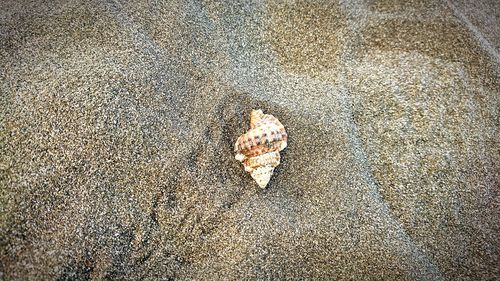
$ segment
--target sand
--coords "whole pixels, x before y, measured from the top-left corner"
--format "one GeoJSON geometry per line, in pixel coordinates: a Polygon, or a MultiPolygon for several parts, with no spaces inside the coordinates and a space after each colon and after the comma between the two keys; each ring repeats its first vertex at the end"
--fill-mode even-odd
{"type": "Polygon", "coordinates": [[[499,280],[500,227],[498,119],[500,58],[499,7],[497,1],[344,1],[338,2],[316,1],[18,1],[0,1],[0,280],[90,280],[113,279],[140,280],[246,280],[250,279],[305,280],[499,280]],[[259,108],[278,117],[288,131],[289,144],[267,189],[261,190],[234,157],[233,145],[238,136],[247,130],[250,110],[259,108]]]}

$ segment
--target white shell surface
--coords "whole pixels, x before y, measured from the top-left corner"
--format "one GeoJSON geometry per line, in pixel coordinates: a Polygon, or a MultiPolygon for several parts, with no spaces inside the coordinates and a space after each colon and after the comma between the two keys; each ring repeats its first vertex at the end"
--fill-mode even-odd
{"type": "Polygon", "coordinates": [[[267,166],[263,166],[256,168],[258,169],[254,169],[251,173],[252,178],[256,181],[259,186],[260,187],[264,189],[267,185],[269,182],[275,168],[269,165],[265,165],[267,166]]]}

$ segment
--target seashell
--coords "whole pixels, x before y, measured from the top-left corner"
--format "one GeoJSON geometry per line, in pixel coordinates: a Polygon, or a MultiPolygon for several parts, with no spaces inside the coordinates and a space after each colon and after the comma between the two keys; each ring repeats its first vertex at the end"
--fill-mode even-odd
{"type": "Polygon", "coordinates": [[[287,145],[287,134],[283,126],[278,119],[271,115],[262,113],[262,110],[252,110],[250,117],[250,129],[238,138],[235,144],[236,159],[242,162],[246,171],[250,173],[252,177],[261,188],[265,188],[270,180],[276,166],[280,165],[280,156],[279,151],[283,150],[287,145]]]}

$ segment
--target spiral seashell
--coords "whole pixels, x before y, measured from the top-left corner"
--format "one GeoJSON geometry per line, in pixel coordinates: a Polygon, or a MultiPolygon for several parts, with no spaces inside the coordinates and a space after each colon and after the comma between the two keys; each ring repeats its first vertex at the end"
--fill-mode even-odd
{"type": "Polygon", "coordinates": [[[270,180],[275,168],[280,162],[280,156],[279,151],[283,150],[287,145],[287,134],[283,126],[278,119],[271,115],[262,113],[262,110],[252,110],[250,117],[250,129],[238,138],[235,144],[236,159],[242,162],[245,168],[245,171],[249,172],[254,179],[261,188],[265,188],[270,180]]]}

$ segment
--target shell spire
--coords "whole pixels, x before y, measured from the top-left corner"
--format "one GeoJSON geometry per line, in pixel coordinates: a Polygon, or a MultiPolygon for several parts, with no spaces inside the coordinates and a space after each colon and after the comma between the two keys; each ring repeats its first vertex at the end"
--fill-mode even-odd
{"type": "Polygon", "coordinates": [[[250,129],[244,134],[239,137],[235,144],[236,159],[242,162],[245,168],[245,171],[249,172],[254,179],[261,188],[265,188],[270,180],[276,166],[280,165],[280,156],[279,151],[283,150],[287,145],[287,134],[281,122],[275,117],[269,114],[265,114],[260,110],[252,110],[250,117],[250,129]]]}
{"type": "Polygon", "coordinates": [[[250,128],[252,129],[256,127],[259,121],[261,121],[263,116],[264,115],[262,110],[258,109],[260,110],[252,110],[251,114],[250,115],[250,128]]]}

